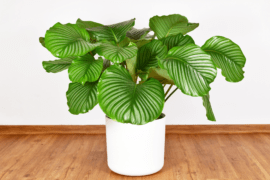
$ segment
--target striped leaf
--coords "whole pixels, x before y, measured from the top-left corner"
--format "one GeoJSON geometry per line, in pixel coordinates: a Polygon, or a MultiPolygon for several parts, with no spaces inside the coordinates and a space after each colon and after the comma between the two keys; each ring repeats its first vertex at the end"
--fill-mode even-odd
{"type": "Polygon", "coordinates": [[[153,40],[153,41],[147,44],[146,44],[139,49],[137,55],[137,69],[140,70],[144,71],[148,71],[149,68],[158,66],[158,61],[157,57],[161,58],[161,59],[165,57],[167,53],[167,48],[161,41],[157,40],[153,40]]]}
{"type": "Polygon", "coordinates": [[[159,63],[160,67],[167,70],[170,77],[174,82],[177,87],[185,94],[190,95],[195,97],[198,96],[205,96],[211,89],[209,85],[215,79],[217,72],[216,68],[211,60],[211,56],[206,53],[198,46],[194,44],[189,44],[182,46],[178,46],[171,49],[165,59],[159,59],[159,63]]]}
{"type": "Polygon", "coordinates": [[[85,28],[83,29],[96,27],[103,26],[102,24],[91,21],[82,21],[81,19],[77,19],[76,23],[79,28],[85,28]]]}
{"type": "Polygon", "coordinates": [[[103,66],[103,60],[104,59],[100,58],[97,60],[93,59],[95,58],[89,54],[84,55],[74,60],[73,61],[68,70],[70,80],[73,82],[78,82],[84,85],[87,81],[90,82],[96,81],[99,77],[101,73],[103,66]]]}
{"type": "Polygon", "coordinates": [[[154,31],[158,38],[159,39],[169,36],[178,34],[180,33],[185,34],[195,29],[200,24],[196,23],[188,23],[188,19],[184,16],[177,14],[171,14],[173,15],[163,16],[155,16],[151,18],[150,19],[149,25],[152,30],[154,31]]]}
{"type": "Polygon", "coordinates": [[[206,41],[202,48],[204,51],[211,55],[212,59],[213,60],[215,65],[222,70],[222,75],[225,77],[227,81],[232,82],[237,82],[241,81],[244,77],[244,73],[243,68],[246,62],[246,59],[242,51],[239,46],[229,39],[221,36],[214,36],[206,41]]]}
{"type": "Polygon", "coordinates": [[[206,115],[208,119],[208,120],[212,121],[216,121],[213,111],[211,106],[209,92],[208,94],[202,97],[203,101],[203,106],[205,107],[206,111],[206,115]]]}
{"type": "Polygon", "coordinates": [[[70,82],[68,91],[66,92],[67,100],[67,105],[68,103],[70,113],[75,114],[85,113],[92,109],[98,104],[97,91],[97,87],[98,81],[94,82],[88,82],[83,85],[79,83],[75,82],[76,83],[71,83],[70,82]]]}
{"type": "Polygon", "coordinates": [[[52,73],[57,73],[62,71],[66,69],[68,69],[68,68],[71,64],[73,60],[77,58],[78,57],[66,57],[68,58],[64,58],[52,61],[44,61],[42,62],[43,68],[47,71],[45,72],[52,73]]]}
{"type": "Polygon", "coordinates": [[[137,52],[137,47],[134,43],[130,43],[129,46],[123,47],[121,47],[109,42],[104,42],[103,44],[96,48],[96,52],[101,56],[103,56],[107,59],[113,62],[114,63],[120,63],[135,56],[137,52]]]}
{"type": "Polygon", "coordinates": [[[188,44],[195,44],[194,40],[189,35],[185,35],[185,36],[180,33],[181,34],[173,35],[175,36],[170,36],[160,39],[160,41],[162,41],[164,45],[166,45],[168,50],[169,50],[174,47],[176,46],[180,46],[188,44]]]}
{"type": "Polygon", "coordinates": [[[126,33],[126,36],[130,38],[130,39],[139,40],[139,39],[144,37],[152,30],[149,28],[137,29],[133,27],[131,30],[126,33]]]}
{"type": "Polygon", "coordinates": [[[192,31],[198,27],[199,25],[199,23],[187,23],[187,25],[186,26],[181,28],[181,33],[184,34],[185,34],[192,31]]]}
{"type": "Polygon", "coordinates": [[[127,37],[125,37],[123,41],[122,39],[122,41],[118,43],[118,46],[123,47],[125,47],[129,45],[131,41],[131,39],[127,37]]]}
{"type": "Polygon", "coordinates": [[[86,30],[78,27],[77,25],[73,24],[68,24],[62,25],[61,23],[57,23],[52,27],[46,31],[45,40],[46,47],[54,56],[62,58],[74,56],[81,56],[85,54],[90,51],[94,50],[100,43],[93,43],[95,44],[90,43],[90,37],[86,30]]]}
{"type": "Polygon", "coordinates": [[[122,41],[126,36],[127,31],[128,31],[133,27],[135,23],[135,19],[133,19],[119,23],[111,25],[107,25],[98,27],[91,28],[87,28],[88,32],[90,33],[92,38],[96,39],[98,41],[106,40],[109,41],[114,41],[117,43],[122,41]]]}
{"type": "Polygon", "coordinates": [[[120,122],[125,123],[129,123],[133,124],[142,125],[157,119],[162,112],[164,104],[164,91],[162,86],[157,79],[152,78],[141,84],[137,84],[133,82],[132,78],[126,69],[121,66],[114,65],[105,70],[100,79],[98,85],[98,100],[101,108],[107,116],[120,122]]]}

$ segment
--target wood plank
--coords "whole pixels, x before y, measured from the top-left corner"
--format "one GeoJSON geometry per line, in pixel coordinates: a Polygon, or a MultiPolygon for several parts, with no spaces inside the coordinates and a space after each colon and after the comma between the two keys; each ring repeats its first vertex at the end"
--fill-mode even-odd
{"type": "MultiPolygon", "coordinates": [[[[234,136],[226,135],[222,137],[222,141],[225,146],[222,146],[222,150],[226,156],[228,160],[235,170],[235,171],[237,175],[238,179],[249,180],[256,180],[265,179],[263,174],[261,170],[254,161],[255,160],[251,158],[247,155],[243,153],[243,144],[242,142],[238,142],[232,137],[234,136]]],[[[251,134],[250,134],[245,137],[248,138],[253,135],[251,134]]]]}
{"type": "Polygon", "coordinates": [[[107,165],[106,144],[106,135],[88,135],[74,134],[72,135],[0,135],[0,180],[13,179],[27,180],[34,179],[46,180],[57,179],[75,179],[90,180],[94,179],[111,180],[172,180],[241,180],[261,180],[270,179],[270,134],[202,134],[201,135],[171,134],[166,134],[165,159],[165,163],[163,169],[155,174],[141,177],[133,177],[123,176],[115,173],[110,170],[107,165]]]}
{"type": "MultiPolygon", "coordinates": [[[[9,135],[14,134],[18,135],[27,134],[87,134],[91,135],[98,134],[105,134],[106,130],[104,125],[36,125],[27,126],[21,125],[0,125],[0,135],[9,135]]],[[[259,133],[270,133],[270,124],[265,124],[257,125],[250,125],[166,125],[166,134],[238,134],[259,133]]]]}

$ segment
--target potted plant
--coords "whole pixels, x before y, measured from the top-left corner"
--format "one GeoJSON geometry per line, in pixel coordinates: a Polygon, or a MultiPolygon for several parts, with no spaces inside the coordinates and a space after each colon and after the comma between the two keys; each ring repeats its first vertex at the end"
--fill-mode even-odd
{"type": "Polygon", "coordinates": [[[198,27],[199,23],[190,23],[186,17],[178,14],[174,14],[166,16],[153,16],[149,22],[149,28],[139,29],[134,28],[135,19],[111,25],[104,25],[91,21],[77,20],[76,24],[65,24],[57,23],[46,31],[45,38],[41,37],[39,42],[59,59],[52,61],[43,61],[43,67],[47,72],[56,73],[68,69],[69,78],[71,82],[66,93],[69,110],[72,114],[86,113],[98,104],[106,115],[106,133],[108,165],[112,171],[120,174],[134,176],[151,174],[160,170],[164,165],[165,116],[162,112],[164,104],[178,88],[185,94],[194,97],[202,97],[208,120],[215,121],[209,98],[210,85],[214,80],[217,74],[217,68],[221,69],[222,75],[230,82],[240,82],[244,77],[243,69],[246,59],[238,45],[229,39],[221,36],[210,37],[201,47],[196,45],[192,37],[185,34],[198,27]],[[155,35],[148,35],[152,30],[155,35]],[[174,90],[170,91],[173,86],[176,86],[174,90]]]}

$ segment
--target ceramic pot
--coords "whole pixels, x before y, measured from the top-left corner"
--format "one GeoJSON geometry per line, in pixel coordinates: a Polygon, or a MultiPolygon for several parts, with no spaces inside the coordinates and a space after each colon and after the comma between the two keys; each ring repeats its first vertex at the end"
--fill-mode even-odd
{"type": "Polygon", "coordinates": [[[163,113],[161,118],[148,123],[144,125],[135,125],[128,123],[121,123],[106,117],[106,133],[107,155],[107,162],[110,169],[116,173],[123,175],[132,176],[140,176],[152,174],[157,172],[163,168],[164,162],[165,140],[165,116],[163,113]]]}

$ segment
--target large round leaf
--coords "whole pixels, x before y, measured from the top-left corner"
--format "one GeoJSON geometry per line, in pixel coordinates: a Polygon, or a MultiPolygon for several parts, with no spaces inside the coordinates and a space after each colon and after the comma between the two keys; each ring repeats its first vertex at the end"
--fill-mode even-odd
{"type": "Polygon", "coordinates": [[[167,70],[169,75],[174,82],[177,87],[185,94],[193,96],[203,96],[207,94],[211,88],[210,88],[209,84],[214,81],[216,76],[217,72],[216,68],[213,63],[210,56],[206,53],[198,46],[194,44],[189,44],[184,46],[178,46],[171,49],[165,59],[160,59],[159,62],[160,67],[167,70]]]}
{"type": "Polygon", "coordinates": [[[73,24],[66,24],[64,25],[60,23],[56,23],[55,25],[48,30],[47,31],[45,37],[45,41],[46,47],[54,56],[62,58],[73,56],[80,56],[85,54],[90,51],[94,50],[99,44],[100,43],[93,43],[95,44],[90,43],[90,37],[86,30],[78,27],[77,25],[73,24]]]}
{"type": "Polygon", "coordinates": [[[130,45],[125,47],[117,46],[116,44],[109,42],[105,42],[96,49],[96,51],[100,56],[104,56],[107,59],[113,62],[114,63],[120,63],[135,56],[137,52],[137,47],[134,43],[130,43],[130,45]]]}
{"type": "Polygon", "coordinates": [[[164,45],[166,45],[168,50],[169,50],[174,47],[176,46],[180,46],[188,44],[194,44],[194,40],[189,35],[185,35],[185,36],[180,33],[181,34],[173,35],[175,36],[170,36],[160,39],[160,41],[162,41],[164,45]]]}
{"type": "Polygon", "coordinates": [[[157,57],[162,58],[163,58],[166,56],[167,52],[167,48],[161,41],[157,40],[153,40],[152,42],[146,44],[139,49],[137,55],[137,69],[144,71],[147,71],[149,68],[158,66],[158,61],[157,57]]]}
{"type": "Polygon", "coordinates": [[[212,59],[217,67],[221,69],[222,71],[222,75],[225,77],[227,81],[232,82],[237,82],[241,81],[244,77],[244,72],[242,68],[244,67],[246,60],[245,56],[244,55],[239,46],[229,39],[221,36],[214,36],[206,41],[202,48],[204,51],[211,55],[212,59]]]}
{"type": "Polygon", "coordinates": [[[78,82],[84,84],[88,81],[91,82],[96,81],[99,77],[101,73],[103,66],[103,60],[104,59],[100,58],[97,60],[95,60],[93,56],[89,54],[84,55],[74,60],[73,61],[68,70],[70,80],[73,82],[78,82]]]}
{"type": "Polygon", "coordinates": [[[73,114],[85,113],[93,109],[96,104],[97,106],[98,101],[97,96],[97,83],[99,82],[95,81],[97,82],[88,82],[83,85],[79,83],[71,83],[69,84],[69,88],[66,94],[67,98],[67,103],[69,107],[69,111],[73,114]]]}
{"type": "Polygon", "coordinates": [[[151,18],[149,24],[150,28],[154,31],[158,38],[159,39],[169,36],[178,34],[180,33],[185,34],[195,29],[200,24],[196,23],[188,23],[188,19],[184,16],[177,14],[171,14],[173,15],[165,16],[155,16],[151,18]]]}
{"type": "Polygon", "coordinates": [[[66,57],[68,58],[64,58],[53,61],[43,61],[42,64],[44,69],[49,73],[51,72],[52,73],[57,73],[69,68],[69,67],[74,59],[78,58],[76,57],[66,57]]]}
{"type": "Polygon", "coordinates": [[[92,37],[98,41],[106,40],[109,41],[114,41],[117,43],[122,41],[126,36],[127,31],[129,31],[135,24],[135,19],[131,19],[131,20],[126,21],[115,24],[102,26],[98,27],[91,28],[87,28],[87,31],[91,34],[91,38],[92,37]]]}
{"type": "Polygon", "coordinates": [[[158,80],[152,78],[141,84],[137,84],[133,82],[132,78],[126,69],[121,66],[113,65],[106,69],[103,73],[99,81],[98,86],[98,100],[101,108],[105,114],[111,118],[123,123],[130,123],[135,124],[142,125],[154,120],[159,117],[162,112],[164,104],[164,91],[162,86],[158,80]]]}

